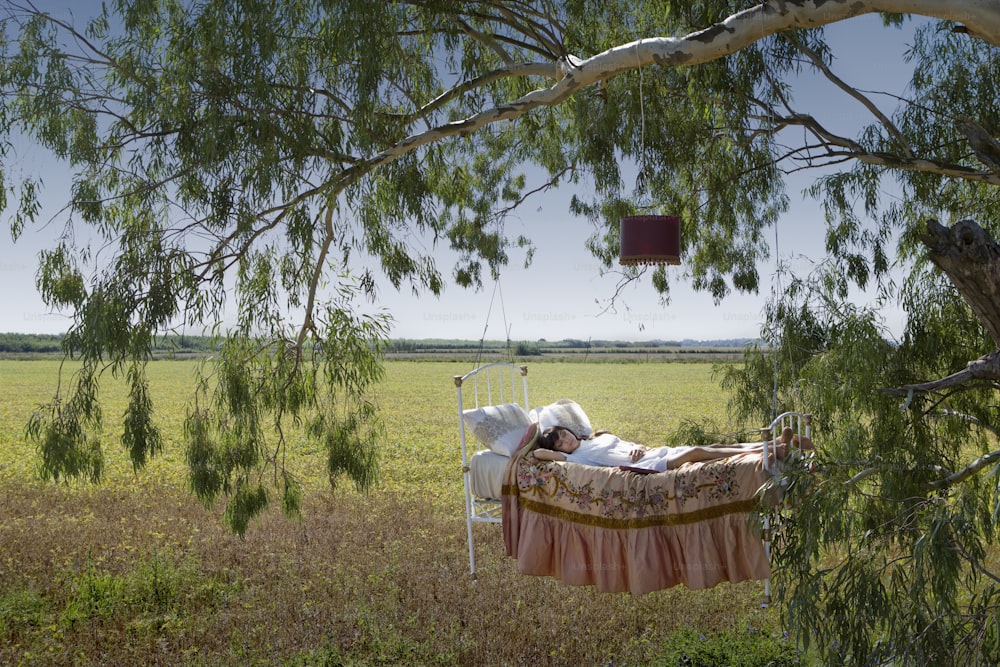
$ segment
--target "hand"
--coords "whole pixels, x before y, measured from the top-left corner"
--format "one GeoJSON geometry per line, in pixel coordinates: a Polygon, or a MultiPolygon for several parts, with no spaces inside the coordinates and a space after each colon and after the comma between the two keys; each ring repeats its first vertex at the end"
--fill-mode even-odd
{"type": "Polygon", "coordinates": [[[643,446],[639,446],[631,451],[630,456],[632,464],[644,457],[647,451],[647,448],[643,446]]]}

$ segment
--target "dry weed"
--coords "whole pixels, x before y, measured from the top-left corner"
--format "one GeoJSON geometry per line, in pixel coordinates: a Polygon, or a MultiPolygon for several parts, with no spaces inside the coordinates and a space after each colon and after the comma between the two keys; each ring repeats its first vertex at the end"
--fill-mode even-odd
{"type": "Polygon", "coordinates": [[[499,527],[477,526],[479,577],[475,583],[469,578],[463,519],[441,513],[434,503],[388,493],[364,497],[351,493],[317,494],[298,523],[270,514],[241,541],[223,529],[218,517],[178,490],[141,484],[132,489],[82,490],[29,484],[8,486],[0,538],[0,596],[11,591],[33,591],[45,601],[44,619],[8,619],[0,660],[3,664],[279,664],[296,657],[337,655],[353,663],[501,665],[643,664],[671,632],[691,626],[707,632],[734,626],[773,626],[771,613],[758,610],[760,584],[726,585],[698,593],[680,588],[637,597],[602,594],[547,579],[517,575],[514,562],[504,557],[499,527]],[[97,573],[136,586],[135,579],[158,559],[162,572],[179,580],[161,603],[130,604],[127,595],[118,594],[108,612],[77,610],[71,619],[68,614],[83,582],[97,573]]]}
{"type": "MultiPolygon", "coordinates": [[[[32,374],[51,380],[51,369],[0,367],[0,377],[24,385],[0,401],[0,599],[0,665],[311,665],[334,664],[552,665],[650,664],[662,651],[663,642],[676,630],[774,629],[776,612],[759,609],[762,584],[722,585],[704,592],[680,588],[639,596],[601,594],[548,579],[517,575],[515,561],[504,557],[500,526],[476,525],[478,582],[469,578],[452,376],[465,370],[452,364],[392,364],[381,398],[390,428],[381,486],[368,496],[344,486],[332,492],[310,476],[308,452],[297,462],[310,485],[301,520],[290,520],[274,511],[252,526],[244,541],[225,531],[217,509],[207,510],[186,492],[177,455],[167,455],[136,480],[123,462],[116,477],[103,486],[47,485],[32,480],[26,460],[32,453],[18,430],[35,397],[45,396],[32,374]]],[[[702,401],[695,375],[709,373],[688,368],[671,383],[664,364],[655,369],[632,365],[623,372],[611,364],[583,371],[573,365],[552,365],[532,377],[533,405],[573,394],[594,410],[595,421],[608,426],[642,384],[648,399],[628,419],[643,419],[642,432],[652,433],[686,415],[661,407],[681,400],[702,401]]],[[[155,370],[166,397],[161,405],[169,447],[177,450],[176,418],[190,366],[165,364],[155,370]]],[[[119,456],[109,433],[108,456],[119,456]]]]}

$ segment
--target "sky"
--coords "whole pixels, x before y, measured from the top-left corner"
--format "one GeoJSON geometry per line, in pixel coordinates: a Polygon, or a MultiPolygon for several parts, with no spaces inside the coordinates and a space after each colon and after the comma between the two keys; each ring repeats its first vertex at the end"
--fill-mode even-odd
{"type": "MultiPolygon", "coordinates": [[[[709,294],[694,292],[684,277],[684,265],[668,268],[671,285],[671,302],[665,306],[647,281],[627,287],[609,310],[608,301],[616,289],[617,275],[601,275],[601,266],[583,245],[592,231],[590,222],[569,214],[568,202],[574,191],[569,186],[529,200],[506,221],[506,232],[512,236],[523,234],[533,240],[536,250],[532,266],[523,268],[523,254],[514,248],[497,284],[487,277],[482,291],[466,290],[449,283],[439,298],[428,294],[416,297],[406,288],[397,293],[386,281],[381,284],[377,307],[387,309],[393,316],[392,338],[424,339],[429,338],[512,340],[702,340],[753,338],[759,335],[764,304],[775,283],[775,269],[778,256],[795,271],[804,271],[823,255],[823,215],[818,205],[800,193],[818,174],[813,172],[790,179],[786,185],[791,206],[771,232],[771,257],[760,264],[760,294],[745,295],[734,292],[717,305],[709,294]]],[[[54,224],[26,229],[15,245],[8,234],[10,212],[5,212],[0,239],[0,332],[63,334],[70,324],[66,314],[48,310],[37,293],[34,280],[38,251],[51,245],[61,226],[54,224]]],[[[911,69],[902,58],[912,34],[912,22],[903,30],[882,28],[877,16],[864,16],[826,28],[835,56],[834,71],[843,79],[861,89],[903,94],[911,69]]],[[[793,94],[798,104],[833,129],[846,131],[868,118],[861,107],[818,77],[810,76],[797,81],[793,94]]],[[[16,179],[17,169],[45,173],[47,215],[54,215],[68,199],[68,179],[41,155],[22,150],[11,177],[16,179]]],[[[454,257],[444,246],[434,251],[438,267],[449,276],[454,257]]],[[[903,314],[887,310],[884,314],[890,332],[901,330],[903,314]]]]}

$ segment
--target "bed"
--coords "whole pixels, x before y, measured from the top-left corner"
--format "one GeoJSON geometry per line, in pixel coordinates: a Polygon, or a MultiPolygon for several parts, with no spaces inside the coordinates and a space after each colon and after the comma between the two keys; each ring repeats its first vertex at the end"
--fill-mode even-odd
{"type": "MultiPolygon", "coordinates": [[[[501,523],[506,554],[516,560],[520,574],[556,577],[567,584],[595,586],[599,591],[641,594],[682,584],[693,589],[709,588],[724,581],[764,580],[766,603],[770,595],[769,575],[768,513],[760,510],[780,500],[780,461],[753,452],[711,462],[684,465],[667,473],[637,474],[567,462],[540,461],[532,455],[539,431],[561,424],[582,435],[594,432],[584,409],[569,398],[531,408],[528,400],[527,367],[503,363],[484,366],[456,378],[465,493],[470,571],[476,577],[474,522],[501,523]]],[[[811,416],[786,412],[760,431],[762,442],[774,439],[786,425],[806,437],[810,436],[811,416]]]]}

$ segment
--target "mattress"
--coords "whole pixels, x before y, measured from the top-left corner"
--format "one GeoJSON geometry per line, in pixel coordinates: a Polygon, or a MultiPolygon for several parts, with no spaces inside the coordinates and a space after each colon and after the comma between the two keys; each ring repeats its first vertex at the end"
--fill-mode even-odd
{"type": "Polygon", "coordinates": [[[482,499],[501,499],[504,473],[511,458],[484,449],[477,452],[472,456],[469,463],[470,471],[470,486],[473,496],[482,499]]]}

